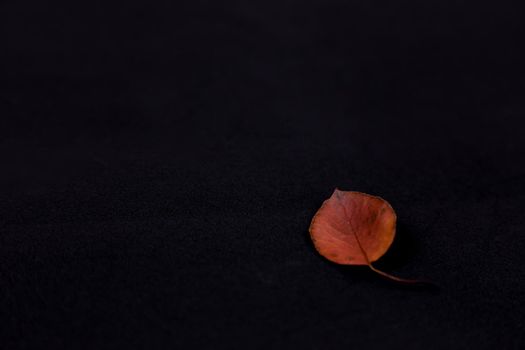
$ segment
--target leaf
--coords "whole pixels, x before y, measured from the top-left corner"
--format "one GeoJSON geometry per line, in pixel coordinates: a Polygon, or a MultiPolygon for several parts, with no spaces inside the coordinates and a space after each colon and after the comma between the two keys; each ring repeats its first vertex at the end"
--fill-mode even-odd
{"type": "Polygon", "coordinates": [[[334,263],[346,265],[366,265],[373,271],[390,280],[402,283],[428,283],[422,281],[399,278],[376,269],[371,265],[385,254],[393,242],[396,231],[396,214],[390,204],[382,198],[359,192],[349,191],[341,191],[336,188],[331,197],[324,202],[313,218],[309,230],[313,242],[318,252],[323,256],[334,263]]]}

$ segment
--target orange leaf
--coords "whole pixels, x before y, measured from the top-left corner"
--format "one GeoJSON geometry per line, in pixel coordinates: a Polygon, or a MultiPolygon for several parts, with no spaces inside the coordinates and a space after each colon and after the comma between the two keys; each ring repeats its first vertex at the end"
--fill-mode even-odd
{"type": "Polygon", "coordinates": [[[324,202],[313,218],[309,229],[312,240],[318,252],[332,262],[345,265],[367,265],[375,272],[390,280],[403,283],[426,283],[421,281],[402,279],[376,269],[372,264],[386,253],[394,240],[396,228],[396,214],[390,204],[382,198],[354,191],[341,191],[336,189],[330,198],[324,202]]]}

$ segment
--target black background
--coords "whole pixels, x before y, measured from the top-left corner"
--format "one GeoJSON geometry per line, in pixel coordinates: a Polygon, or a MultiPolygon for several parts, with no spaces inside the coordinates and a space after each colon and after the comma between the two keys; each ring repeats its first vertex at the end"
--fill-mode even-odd
{"type": "Polygon", "coordinates": [[[0,338],[3,349],[34,348],[213,348],[354,349],[358,348],[457,349],[517,349],[525,347],[525,288],[524,255],[525,147],[525,70],[523,8],[519,1],[386,1],[364,0],[166,1],[81,2],[3,1],[0,7],[1,45],[0,98],[1,130],[0,273],[0,338]],[[319,257],[309,240],[308,227],[313,214],[336,187],[379,195],[390,201],[398,215],[398,235],[391,250],[377,266],[400,277],[431,279],[441,286],[439,290],[399,287],[363,268],[336,266],[319,257]]]}

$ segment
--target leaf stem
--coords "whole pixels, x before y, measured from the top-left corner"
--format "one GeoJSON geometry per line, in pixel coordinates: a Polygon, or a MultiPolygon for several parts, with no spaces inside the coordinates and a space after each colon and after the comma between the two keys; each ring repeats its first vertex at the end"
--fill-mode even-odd
{"type": "Polygon", "coordinates": [[[382,271],[377,269],[369,262],[368,261],[368,266],[371,270],[385,278],[391,281],[392,281],[403,284],[410,285],[428,285],[435,286],[434,283],[430,282],[431,281],[420,280],[406,279],[394,276],[382,271]]]}

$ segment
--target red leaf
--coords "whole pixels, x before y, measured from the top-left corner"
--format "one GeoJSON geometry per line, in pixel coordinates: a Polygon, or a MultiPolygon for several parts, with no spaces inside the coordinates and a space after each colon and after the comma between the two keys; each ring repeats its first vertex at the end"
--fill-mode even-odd
{"type": "Polygon", "coordinates": [[[373,267],[371,263],[382,257],[387,251],[394,240],[396,228],[396,215],[390,204],[382,198],[358,192],[348,191],[341,191],[336,189],[330,198],[324,202],[313,218],[309,229],[312,240],[318,252],[332,262],[345,265],[367,265],[375,272],[393,281],[404,283],[420,283],[423,281],[408,280],[392,276],[373,267]]]}

